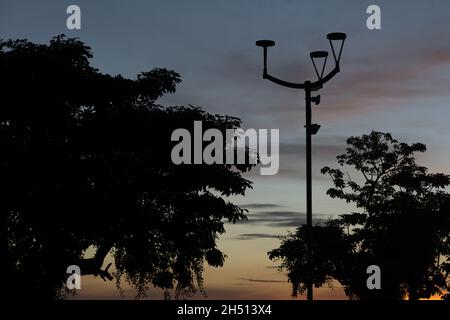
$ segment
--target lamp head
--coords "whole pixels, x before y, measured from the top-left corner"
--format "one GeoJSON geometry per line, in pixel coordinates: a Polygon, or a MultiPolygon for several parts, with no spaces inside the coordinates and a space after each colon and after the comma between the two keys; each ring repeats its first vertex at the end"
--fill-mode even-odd
{"type": "Polygon", "coordinates": [[[324,51],[315,51],[310,53],[311,60],[312,60],[315,71],[319,79],[322,79],[324,72],[327,60],[328,54],[328,52],[324,51]],[[321,70],[320,73],[316,63],[315,59],[316,60],[320,60],[318,59],[323,59],[321,70]]]}
{"type": "Polygon", "coordinates": [[[330,33],[326,36],[329,41],[332,49],[333,55],[333,56],[337,65],[339,65],[339,62],[341,57],[342,51],[346,37],[347,37],[345,33],[339,32],[333,32],[335,33],[330,33]],[[333,42],[341,42],[340,45],[339,51],[336,51],[334,47],[333,42]]]}
{"type": "Polygon", "coordinates": [[[271,47],[275,45],[275,41],[269,40],[258,40],[257,42],[256,40],[256,45],[264,48],[269,47],[271,47]]]}
{"type": "Polygon", "coordinates": [[[327,39],[330,40],[344,40],[346,39],[346,35],[345,33],[337,32],[333,32],[335,33],[330,33],[327,35],[327,39]]]}
{"type": "Polygon", "coordinates": [[[326,51],[315,51],[310,53],[310,57],[314,59],[315,58],[324,58],[328,57],[328,52],[326,51]]]}

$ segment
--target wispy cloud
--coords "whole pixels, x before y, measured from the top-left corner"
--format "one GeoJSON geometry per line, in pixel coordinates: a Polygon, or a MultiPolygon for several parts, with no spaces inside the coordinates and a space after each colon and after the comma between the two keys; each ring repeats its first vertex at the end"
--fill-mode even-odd
{"type": "Polygon", "coordinates": [[[245,204],[241,205],[242,208],[251,209],[257,209],[274,208],[279,208],[283,206],[277,204],[271,203],[248,203],[250,204],[245,204]]]}
{"type": "MultiPolygon", "coordinates": [[[[248,213],[248,221],[241,221],[236,223],[257,224],[264,225],[270,227],[288,227],[286,228],[297,227],[306,224],[306,213],[302,212],[292,211],[287,211],[276,210],[272,211],[267,211],[252,213],[248,213]]],[[[320,214],[314,213],[313,218],[313,223],[318,223],[324,221],[332,216],[330,215],[320,214]]]]}
{"type": "MultiPolygon", "coordinates": [[[[450,67],[450,43],[442,40],[447,38],[448,34],[436,23],[433,27],[421,30],[417,33],[402,35],[402,42],[395,36],[378,37],[371,43],[357,34],[350,34],[343,57],[341,73],[322,90],[323,102],[314,111],[317,117],[324,121],[331,121],[390,109],[407,107],[407,102],[412,100],[434,98],[438,96],[449,96],[448,84],[448,73],[442,71],[450,67]],[[366,48],[370,43],[370,49],[366,48]]],[[[223,84],[236,99],[226,100],[227,110],[231,110],[244,118],[246,124],[263,123],[269,119],[274,124],[287,128],[291,128],[303,122],[303,111],[303,96],[301,92],[263,83],[261,79],[261,60],[256,49],[240,48],[224,55],[222,64],[214,66],[213,74],[217,74],[220,78],[215,80],[223,84]],[[270,96],[266,93],[270,87],[270,96]]],[[[274,75],[289,81],[299,81],[299,74],[303,77],[314,76],[313,69],[308,59],[299,59],[296,52],[284,53],[274,49],[270,56],[269,71],[274,75]]],[[[218,90],[212,99],[216,99],[218,90]]],[[[310,38],[302,40],[307,43],[310,38]]],[[[223,102],[215,100],[219,105],[223,102]]]]}
{"type": "Polygon", "coordinates": [[[252,233],[250,234],[241,234],[236,237],[235,238],[235,239],[240,240],[254,240],[264,238],[280,238],[280,235],[261,233],[252,233]]]}
{"type": "Polygon", "coordinates": [[[352,55],[345,59],[345,67],[339,76],[339,80],[332,84],[328,90],[327,101],[316,110],[321,119],[331,120],[348,116],[364,114],[375,110],[379,112],[387,108],[401,108],[407,106],[406,102],[418,99],[433,98],[437,96],[449,96],[447,85],[442,80],[445,75],[444,69],[450,67],[450,43],[441,40],[447,37],[443,32],[435,28],[431,28],[427,31],[422,31],[421,40],[417,41],[417,35],[404,37],[400,43],[383,39],[382,51],[380,49],[352,55]],[[409,45],[405,49],[405,43],[409,45]]]}
{"type": "Polygon", "coordinates": [[[262,279],[244,278],[238,278],[238,280],[251,282],[266,283],[285,283],[288,281],[286,280],[284,281],[280,280],[262,279]]]}
{"type": "MultiPolygon", "coordinates": [[[[279,170],[276,176],[277,177],[292,179],[301,179],[306,177],[305,164],[306,148],[304,143],[297,143],[281,142],[279,145],[279,158],[280,156],[279,170]]],[[[345,137],[327,137],[321,136],[314,144],[312,148],[312,155],[314,160],[314,164],[318,166],[318,169],[322,166],[328,165],[332,163],[336,162],[336,156],[345,153],[346,145],[345,143],[346,139],[345,137]]],[[[324,176],[320,173],[320,170],[315,170],[312,177],[316,180],[328,180],[328,177],[324,176]]],[[[250,177],[259,176],[259,171],[257,166],[245,175],[250,177]]]]}
{"type": "MultiPolygon", "coordinates": [[[[334,141],[330,143],[325,142],[324,144],[316,141],[312,149],[312,150],[316,158],[323,158],[332,159],[341,153],[345,152],[345,139],[343,136],[338,143],[334,141]]],[[[304,156],[306,152],[306,147],[304,143],[300,143],[296,144],[292,143],[280,143],[280,154],[283,156],[288,156],[292,155],[297,157],[298,156],[304,156]]],[[[336,138],[332,140],[337,140],[336,138]]]]}

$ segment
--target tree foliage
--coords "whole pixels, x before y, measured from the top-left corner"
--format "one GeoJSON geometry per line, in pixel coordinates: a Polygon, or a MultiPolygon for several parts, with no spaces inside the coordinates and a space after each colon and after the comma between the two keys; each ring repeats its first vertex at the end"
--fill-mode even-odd
{"type": "MultiPolygon", "coordinates": [[[[339,168],[324,167],[321,172],[330,176],[334,186],[326,192],[330,197],[344,200],[357,206],[358,212],[346,214],[313,228],[314,276],[314,285],[321,286],[327,283],[331,285],[336,280],[343,285],[347,295],[354,299],[402,299],[407,297],[411,299],[428,298],[435,294],[443,294],[449,290],[448,275],[450,271],[450,196],[445,189],[450,183],[450,176],[440,173],[429,173],[427,168],[417,164],[413,154],[426,151],[425,145],[418,143],[410,144],[398,142],[390,134],[372,131],[369,135],[348,138],[346,153],[337,157],[339,168]],[[368,265],[378,265],[381,269],[382,290],[367,290],[366,281],[368,276],[366,272],[368,265]]],[[[293,284],[293,295],[305,292],[306,274],[306,227],[300,227],[296,232],[286,237],[280,247],[268,253],[271,259],[278,259],[282,261],[281,269],[288,269],[290,280],[293,284]]]]}
{"type": "Polygon", "coordinates": [[[102,268],[106,256],[112,254],[116,269],[115,280],[125,279],[137,288],[139,295],[143,295],[153,286],[164,289],[174,289],[177,294],[189,293],[202,288],[204,262],[216,267],[223,266],[225,255],[217,248],[216,239],[224,230],[224,219],[234,222],[245,218],[245,210],[224,199],[225,196],[243,194],[252,184],[240,175],[253,165],[174,165],[171,160],[171,132],[178,127],[191,130],[194,120],[202,120],[203,128],[234,129],[240,126],[240,119],[210,114],[192,106],[163,107],[156,102],[163,94],[174,92],[181,78],[175,71],[156,69],[139,74],[135,80],[103,74],[90,65],[91,49],[78,40],[58,36],[45,45],[22,40],[0,41],[0,77],[2,92],[0,111],[0,143],[2,150],[0,164],[0,249],[2,274],[7,276],[3,287],[11,296],[34,295],[53,298],[63,296],[67,267],[72,264],[79,265],[83,275],[90,274],[113,280],[109,270],[102,268]],[[89,248],[96,248],[92,258],[85,254],[89,248]]]}

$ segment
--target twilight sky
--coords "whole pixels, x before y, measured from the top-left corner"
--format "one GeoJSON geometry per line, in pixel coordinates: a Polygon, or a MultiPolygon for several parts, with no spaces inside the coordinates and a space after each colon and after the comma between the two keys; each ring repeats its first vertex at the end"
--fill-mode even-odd
{"type": "MultiPolygon", "coordinates": [[[[313,137],[313,211],[318,220],[349,211],[346,203],[330,199],[324,194],[331,182],[319,173],[321,166],[334,164],[336,156],[344,151],[346,138],[375,130],[391,132],[395,138],[408,142],[422,142],[428,146],[428,152],[418,158],[433,171],[450,172],[449,106],[450,88],[450,2],[446,0],[409,1],[315,0],[241,0],[213,1],[209,0],[95,1],[79,0],[27,1],[20,0],[0,2],[0,38],[24,38],[37,42],[47,42],[53,36],[64,33],[71,37],[78,37],[93,48],[93,64],[104,73],[119,74],[134,78],[137,73],[159,67],[174,69],[182,75],[183,81],[176,93],[162,98],[159,103],[170,105],[197,105],[210,112],[236,116],[242,119],[244,128],[280,129],[280,173],[275,176],[258,176],[259,169],[248,177],[254,181],[254,188],[246,196],[232,199],[250,209],[249,222],[227,226],[227,233],[220,239],[220,247],[229,256],[223,269],[208,269],[205,281],[209,298],[259,299],[266,298],[288,299],[291,291],[286,276],[277,272],[265,253],[279,245],[275,235],[286,234],[304,221],[305,200],[304,159],[304,99],[302,91],[280,87],[262,79],[262,50],[254,45],[257,39],[273,39],[278,44],[269,50],[269,69],[272,74],[289,81],[302,82],[316,77],[308,56],[310,51],[329,50],[326,34],[335,31],[347,32],[348,36],[341,62],[341,72],[321,90],[322,103],[313,109],[313,121],[322,125],[318,135],[313,137]],[[69,31],[66,27],[66,7],[71,4],[80,5],[82,14],[82,30],[69,31]],[[366,7],[374,3],[381,7],[382,30],[368,30],[366,26],[366,7]]],[[[79,296],[86,298],[120,298],[113,284],[90,278],[85,280],[79,296]]],[[[317,298],[343,298],[342,290],[323,288],[316,293],[317,298]]],[[[152,298],[161,298],[160,292],[155,292],[152,298]]],[[[132,293],[125,290],[127,296],[132,297],[132,293]]]]}

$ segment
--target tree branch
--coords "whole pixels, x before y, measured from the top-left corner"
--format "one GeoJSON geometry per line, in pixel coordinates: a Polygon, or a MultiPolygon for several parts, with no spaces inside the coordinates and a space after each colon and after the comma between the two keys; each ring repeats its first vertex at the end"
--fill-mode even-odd
{"type": "Polygon", "coordinates": [[[100,275],[100,276],[104,281],[109,280],[113,280],[113,276],[109,273],[108,269],[110,268],[111,264],[110,262],[103,271],[101,268],[107,255],[112,248],[114,246],[109,242],[99,246],[94,257],[87,259],[79,259],[78,266],[80,267],[82,275],[92,275],[96,276],[100,275]]]}

